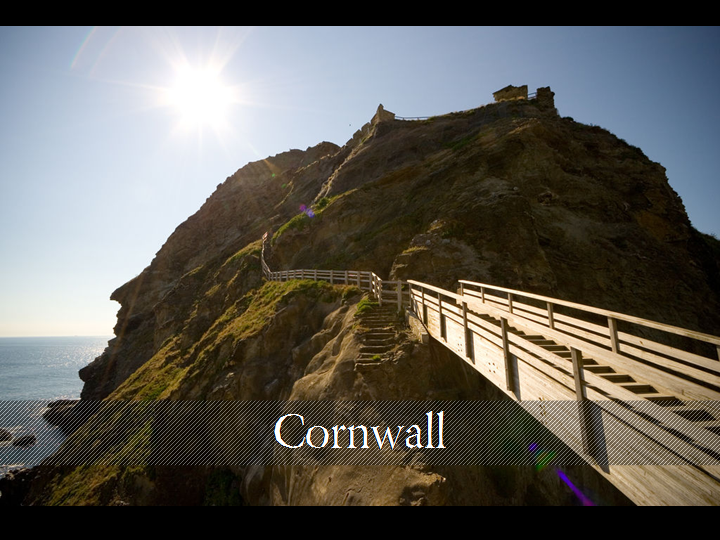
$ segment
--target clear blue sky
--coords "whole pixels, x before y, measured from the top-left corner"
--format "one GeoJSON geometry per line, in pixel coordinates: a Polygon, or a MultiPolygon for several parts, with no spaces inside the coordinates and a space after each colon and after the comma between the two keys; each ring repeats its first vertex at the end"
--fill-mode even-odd
{"type": "Polygon", "coordinates": [[[720,98],[720,32],[719,28],[427,27],[288,28],[1,27],[0,36],[0,336],[111,335],[119,305],[108,298],[113,290],[142,271],[175,228],[200,207],[216,186],[247,163],[294,148],[304,149],[326,140],[342,145],[373,115],[379,103],[400,116],[427,116],[474,108],[492,101],[492,92],[509,84],[552,87],[560,115],[603,127],[636,146],[666,168],[670,184],[682,198],[694,227],[720,236],[720,98]],[[201,82],[180,84],[183,64],[201,82]],[[215,105],[186,97],[215,91],[215,105]],[[210,64],[216,67],[215,79],[198,76],[210,64]]]}

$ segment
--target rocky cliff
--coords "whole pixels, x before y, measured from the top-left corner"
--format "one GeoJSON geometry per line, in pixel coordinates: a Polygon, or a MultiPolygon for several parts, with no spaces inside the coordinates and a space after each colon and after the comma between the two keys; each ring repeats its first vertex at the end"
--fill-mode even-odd
{"type": "MultiPolygon", "coordinates": [[[[720,274],[714,241],[693,229],[680,199],[670,186],[663,167],[608,131],[561,117],[551,101],[519,99],[417,121],[396,120],[383,109],[343,147],[325,142],[304,151],[293,150],[245,166],[219,186],[198,211],[175,230],[146,269],[111,295],[121,305],[114,337],[102,355],[81,371],[84,400],[132,400],[501,399],[489,384],[444,352],[417,342],[399,330],[388,363],[369,373],[354,368],[362,341],[362,325],[357,316],[359,290],[312,282],[266,283],[260,268],[261,236],[271,231],[267,262],[273,270],[300,268],[371,270],[384,278],[419,280],[453,290],[458,279],[476,280],[619,311],[712,334],[720,334],[720,274]]],[[[572,494],[554,478],[523,468],[361,467],[320,466],[198,469],[180,474],[171,469],[55,468],[44,470],[28,500],[37,504],[251,503],[255,504],[572,504],[572,494]]],[[[578,467],[574,476],[613,502],[628,502],[588,471],[578,467]]],[[[93,432],[89,424],[72,436],[79,440],[93,432]]]]}

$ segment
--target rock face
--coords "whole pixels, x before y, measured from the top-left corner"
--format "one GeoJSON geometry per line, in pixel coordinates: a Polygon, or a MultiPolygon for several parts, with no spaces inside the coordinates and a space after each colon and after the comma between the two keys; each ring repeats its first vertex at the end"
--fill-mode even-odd
{"type": "Polygon", "coordinates": [[[0,478],[0,507],[5,506],[18,506],[22,504],[26,496],[37,473],[31,469],[19,469],[10,472],[6,475],[0,478]]]}
{"type": "MultiPolygon", "coordinates": [[[[363,342],[355,314],[360,291],[310,282],[264,283],[260,265],[261,236],[270,230],[272,239],[265,259],[273,270],[300,268],[372,270],[386,279],[415,279],[453,290],[458,279],[474,280],[583,303],[714,334],[720,334],[718,250],[715,242],[693,229],[678,196],[669,185],[663,167],[602,128],[583,125],[558,115],[549,87],[532,99],[509,100],[421,121],[400,121],[383,109],[343,147],[325,142],[304,151],[294,150],[245,166],[219,186],[199,211],[176,229],[145,271],[111,294],[121,305],[114,337],[102,355],[81,371],[84,400],[154,400],[501,399],[490,385],[446,353],[399,336],[388,360],[364,371],[354,368],[363,342]]],[[[29,500],[37,504],[217,504],[237,502],[259,504],[572,504],[572,497],[556,478],[520,468],[328,467],[252,467],[178,472],[170,470],[49,469],[36,481],[29,500]]],[[[583,468],[567,473],[617,503],[628,502],[583,468]]],[[[92,436],[92,419],[71,437],[68,447],[92,436]]]]}

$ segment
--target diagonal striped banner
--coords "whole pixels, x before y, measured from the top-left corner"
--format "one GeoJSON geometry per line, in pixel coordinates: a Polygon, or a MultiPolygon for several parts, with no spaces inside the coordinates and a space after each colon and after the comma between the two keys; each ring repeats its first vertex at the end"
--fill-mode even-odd
{"type": "MultiPolygon", "coordinates": [[[[719,403],[703,402],[696,418],[668,410],[666,417],[648,417],[647,402],[493,401],[336,401],[211,401],[79,402],[59,421],[64,431],[71,434],[55,453],[43,460],[44,465],[111,465],[226,466],[316,464],[357,465],[403,465],[417,463],[444,465],[582,465],[655,465],[720,466],[720,452],[712,429],[713,419],[720,417],[719,403]]],[[[17,437],[0,443],[1,466],[28,460],[34,451],[43,447],[42,432],[34,443],[14,447],[21,429],[10,425],[20,412],[31,408],[48,413],[46,402],[0,402],[0,430],[7,425],[17,437]]]]}

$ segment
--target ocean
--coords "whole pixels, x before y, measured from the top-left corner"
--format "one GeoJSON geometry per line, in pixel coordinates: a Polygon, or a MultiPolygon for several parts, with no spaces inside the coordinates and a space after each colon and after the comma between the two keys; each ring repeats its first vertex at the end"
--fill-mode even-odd
{"type": "Polygon", "coordinates": [[[53,453],[65,438],[60,429],[47,423],[41,416],[48,404],[58,399],[79,399],[83,384],[78,375],[78,371],[102,353],[111,337],[42,337],[0,338],[0,430],[8,431],[14,439],[26,435],[34,435],[37,440],[36,444],[24,448],[13,446],[11,441],[0,441],[0,478],[9,470],[36,465],[44,458],[53,453]]]}

